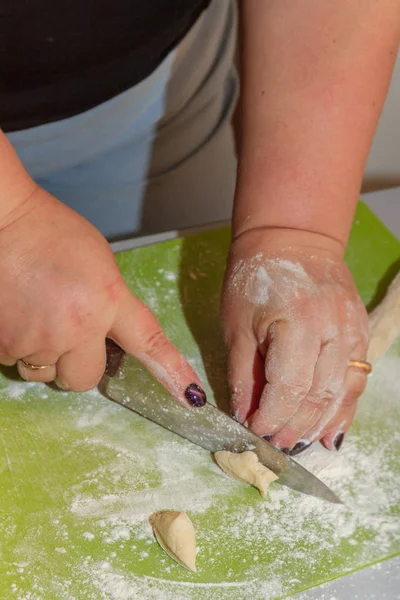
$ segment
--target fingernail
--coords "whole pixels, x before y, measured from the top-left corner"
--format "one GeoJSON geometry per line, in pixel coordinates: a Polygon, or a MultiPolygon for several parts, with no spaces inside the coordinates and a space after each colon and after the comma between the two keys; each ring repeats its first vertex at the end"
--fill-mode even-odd
{"type": "Polygon", "coordinates": [[[308,448],[311,444],[310,442],[305,441],[301,440],[290,450],[289,454],[290,456],[294,456],[302,452],[308,448]]]}
{"type": "Polygon", "coordinates": [[[58,376],[57,376],[55,380],[54,380],[56,384],[61,390],[68,391],[69,388],[65,381],[58,376]]]}
{"type": "Polygon", "coordinates": [[[270,442],[272,440],[273,436],[273,434],[268,434],[264,435],[260,436],[260,437],[268,442],[270,442]]]}
{"type": "Polygon", "coordinates": [[[201,387],[194,383],[192,383],[186,388],[185,393],[185,397],[188,401],[193,407],[201,407],[205,405],[207,401],[205,392],[201,387]]]}
{"type": "Polygon", "coordinates": [[[336,450],[339,451],[343,443],[344,438],[344,434],[343,432],[339,432],[335,437],[333,441],[333,444],[336,450]]]}
{"type": "Polygon", "coordinates": [[[283,448],[279,449],[282,450],[280,451],[287,455],[289,455],[290,451],[290,448],[283,448]]]}

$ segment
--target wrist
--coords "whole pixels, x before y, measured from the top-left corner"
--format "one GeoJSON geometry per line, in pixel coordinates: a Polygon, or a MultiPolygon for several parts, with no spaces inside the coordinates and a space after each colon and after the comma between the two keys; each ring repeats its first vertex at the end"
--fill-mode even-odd
{"type": "Polygon", "coordinates": [[[239,164],[233,219],[233,234],[237,236],[249,229],[255,229],[259,227],[306,231],[323,235],[338,241],[343,246],[347,245],[359,195],[359,182],[353,177],[351,186],[341,181],[334,182],[326,181],[316,177],[314,182],[311,173],[308,178],[306,173],[314,170],[309,168],[296,177],[294,168],[289,161],[283,161],[283,164],[277,164],[271,159],[274,169],[265,164],[263,170],[256,160],[242,159],[239,164]]]}
{"type": "Polygon", "coordinates": [[[25,169],[12,146],[4,134],[0,130],[0,228],[6,227],[10,223],[16,219],[24,210],[30,199],[34,194],[38,187],[34,180],[31,178],[25,169]]]}
{"type": "Polygon", "coordinates": [[[279,254],[283,251],[295,249],[298,253],[316,254],[330,259],[341,260],[344,258],[345,246],[339,241],[326,235],[311,231],[290,228],[276,227],[259,227],[251,229],[247,229],[233,236],[232,243],[232,248],[238,251],[241,256],[249,257],[261,252],[271,255],[279,254]]]}

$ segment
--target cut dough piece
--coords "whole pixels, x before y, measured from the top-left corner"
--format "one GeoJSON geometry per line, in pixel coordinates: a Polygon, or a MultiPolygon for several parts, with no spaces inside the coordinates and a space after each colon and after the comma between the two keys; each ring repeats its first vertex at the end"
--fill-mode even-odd
{"type": "Polygon", "coordinates": [[[151,525],[155,536],[159,544],[169,556],[182,566],[192,571],[196,572],[196,544],[194,527],[190,519],[186,513],[174,511],[160,511],[152,514],[149,519],[151,525]]]}
{"type": "Polygon", "coordinates": [[[400,334],[400,274],[399,272],[389,287],[385,297],[382,301],[372,312],[369,316],[369,321],[370,341],[368,351],[367,360],[372,364],[378,361],[386,352],[391,345],[400,334]]]}
{"type": "Polygon", "coordinates": [[[233,453],[229,451],[219,451],[214,454],[216,462],[222,470],[230,476],[242,482],[247,483],[257,488],[262,496],[265,496],[268,487],[270,483],[279,478],[276,474],[259,462],[258,457],[253,451],[246,451],[242,453],[233,453]]]}

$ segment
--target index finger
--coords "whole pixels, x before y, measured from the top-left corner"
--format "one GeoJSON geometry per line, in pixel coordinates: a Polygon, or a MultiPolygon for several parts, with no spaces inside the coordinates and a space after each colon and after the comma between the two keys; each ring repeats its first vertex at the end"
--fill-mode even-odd
{"type": "Polygon", "coordinates": [[[298,326],[285,322],[276,322],[270,328],[268,346],[265,361],[265,367],[266,383],[260,399],[259,407],[249,420],[250,427],[258,435],[272,435],[279,431],[296,411],[312,386],[315,369],[320,350],[320,339],[306,325],[298,326]]]}
{"type": "Polygon", "coordinates": [[[162,329],[155,316],[146,305],[137,298],[126,288],[122,298],[117,316],[108,336],[124,350],[138,359],[167,390],[185,407],[200,407],[206,403],[206,395],[201,385],[200,380],[196,373],[179,351],[168,338],[162,329]]]}

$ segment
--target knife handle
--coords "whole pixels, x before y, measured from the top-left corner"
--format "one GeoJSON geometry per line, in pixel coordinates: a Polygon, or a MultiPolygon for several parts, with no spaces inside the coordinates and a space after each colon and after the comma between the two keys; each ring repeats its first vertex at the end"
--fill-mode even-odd
{"type": "Polygon", "coordinates": [[[117,373],[121,364],[122,359],[124,355],[124,352],[115,342],[108,338],[106,338],[106,365],[105,374],[113,378],[117,373]]]}

